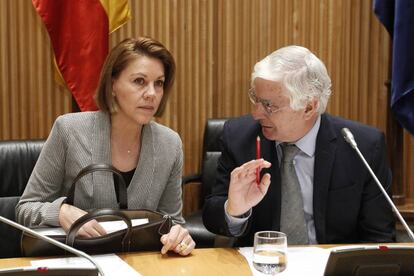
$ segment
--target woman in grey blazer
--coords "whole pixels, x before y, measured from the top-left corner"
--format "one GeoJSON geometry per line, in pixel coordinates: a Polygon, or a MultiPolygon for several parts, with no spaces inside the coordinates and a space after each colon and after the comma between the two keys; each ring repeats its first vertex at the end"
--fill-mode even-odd
{"type": "MultiPolygon", "coordinates": [[[[170,233],[161,237],[163,245],[161,253],[165,254],[169,249],[186,256],[195,248],[195,243],[186,229],[179,225],[184,222],[182,215],[182,196],[181,181],[183,158],[182,143],[178,134],[172,130],[153,121],[152,117],[162,115],[174,78],[176,64],[171,54],[161,43],[149,38],[125,39],[112,49],[103,67],[95,99],[101,111],[68,114],[61,116],[57,119],[45,144],[25,190],[16,208],[16,215],[19,222],[29,226],[61,226],[67,231],[75,220],[85,214],[87,209],[98,208],[118,208],[118,201],[114,186],[114,179],[107,173],[98,173],[90,174],[80,179],[76,187],[74,206],[65,203],[66,196],[73,180],[81,169],[91,164],[102,163],[111,164],[121,172],[128,186],[127,191],[128,208],[143,208],[160,211],[171,216],[176,223],[171,229],[170,233]]],[[[106,231],[95,221],[91,221],[80,229],[79,234],[88,237],[103,235],[106,231]]]]}

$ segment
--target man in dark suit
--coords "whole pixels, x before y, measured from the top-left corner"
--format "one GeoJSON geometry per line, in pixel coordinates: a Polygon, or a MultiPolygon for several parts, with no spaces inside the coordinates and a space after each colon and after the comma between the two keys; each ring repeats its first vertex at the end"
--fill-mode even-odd
{"type": "Polygon", "coordinates": [[[353,133],[361,151],[388,193],[391,193],[391,173],[387,163],[386,149],[384,135],[376,129],[359,123],[332,116],[324,113],[331,91],[331,82],[324,64],[306,48],[295,46],[289,46],[277,50],[255,65],[252,75],[252,87],[249,92],[249,96],[254,106],[252,114],[228,121],[224,127],[222,137],[222,154],[218,163],[217,178],[211,194],[206,200],[203,212],[203,221],[208,230],[218,234],[238,237],[237,246],[252,246],[254,233],[258,231],[288,229],[285,225],[292,221],[303,219],[303,239],[289,241],[289,235],[293,237],[296,233],[288,234],[288,243],[347,243],[370,242],[392,242],[395,238],[395,225],[392,211],[385,198],[356,153],[343,138],[340,131],[346,126],[353,133]],[[284,147],[288,144],[299,149],[292,162],[296,181],[299,188],[300,213],[291,213],[291,195],[285,185],[293,185],[282,168],[284,147]],[[261,138],[261,149],[262,159],[256,159],[256,136],[261,138]],[[256,182],[256,169],[260,171],[259,186],[256,182]]]}

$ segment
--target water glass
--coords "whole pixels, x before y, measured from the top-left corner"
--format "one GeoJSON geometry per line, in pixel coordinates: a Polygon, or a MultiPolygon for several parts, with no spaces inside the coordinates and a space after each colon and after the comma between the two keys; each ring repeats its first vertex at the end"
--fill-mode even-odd
{"type": "Polygon", "coordinates": [[[287,263],[287,241],[286,234],[281,232],[273,231],[262,231],[260,232],[256,232],[254,237],[253,260],[253,265],[255,269],[261,272],[266,274],[275,275],[285,270],[287,263]]]}

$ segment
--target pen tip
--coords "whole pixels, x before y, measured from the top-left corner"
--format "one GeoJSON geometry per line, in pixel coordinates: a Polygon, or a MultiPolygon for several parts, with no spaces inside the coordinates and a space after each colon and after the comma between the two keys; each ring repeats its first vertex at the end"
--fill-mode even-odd
{"type": "Polygon", "coordinates": [[[260,141],[260,136],[257,136],[257,141],[260,141]]]}

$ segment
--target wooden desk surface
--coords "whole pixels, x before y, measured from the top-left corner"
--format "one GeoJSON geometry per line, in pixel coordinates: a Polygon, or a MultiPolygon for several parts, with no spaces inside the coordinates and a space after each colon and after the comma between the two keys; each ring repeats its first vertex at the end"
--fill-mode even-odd
{"type": "MultiPolygon", "coordinates": [[[[195,249],[190,256],[185,257],[170,253],[166,255],[162,255],[158,252],[147,252],[120,254],[118,255],[133,268],[143,275],[220,275],[252,275],[248,264],[244,257],[238,253],[236,248],[207,248],[203,249],[195,249]]],[[[30,261],[37,259],[45,259],[45,256],[38,258],[20,258],[0,259],[0,268],[4,268],[22,266],[30,266],[30,261]]]]}
{"type": "MultiPolygon", "coordinates": [[[[238,253],[237,248],[207,248],[203,249],[195,249],[190,256],[185,257],[170,253],[166,255],[162,255],[158,252],[146,252],[134,253],[118,254],[121,258],[137,271],[143,275],[217,275],[252,275],[248,264],[244,257],[238,253]]],[[[30,266],[30,260],[43,259],[47,257],[40,257],[38,258],[20,258],[0,259],[0,268],[5,268],[23,266],[30,266]]],[[[342,246],[345,244],[331,245],[318,245],[318,247],[327,248],[338,246],[342,246]]],[[[414,245],[414,243],[388,243],[388,245],[414,245]]],[[[379,245],[377,243],[372,245],[379,245]]]]}

